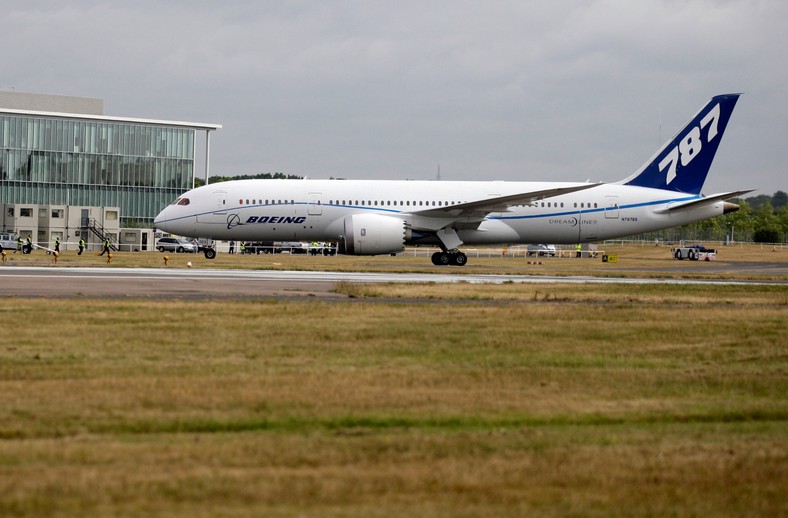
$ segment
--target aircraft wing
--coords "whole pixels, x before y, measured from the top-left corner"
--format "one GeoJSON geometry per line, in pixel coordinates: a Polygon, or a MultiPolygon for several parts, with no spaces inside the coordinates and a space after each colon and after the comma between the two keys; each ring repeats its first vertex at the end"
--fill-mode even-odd
{"type": "Polygon", "coordinates": [[[428,209],[410,212],[414,215],[429,217],[444,218],[449,217],[468,218],[477,217],[482,219],[492,212],[507,212],[510,206],[526,204],[539,200],[585,190],[602,185],[601,183],[591,183],[566,187],[560,187],[497,197],[440,207],[433,207],[428,209]]]}
{"type": "Polygon", "coordinates": [[[693,209],[698,207],[715,203],[721,200],[725,200],[743,195],[753,191],[754,190],[745,190],[741,191],[737,191],[717,194],[685,202],[670,205],[665,208],[654,211],[661,214],[693,209]]]}

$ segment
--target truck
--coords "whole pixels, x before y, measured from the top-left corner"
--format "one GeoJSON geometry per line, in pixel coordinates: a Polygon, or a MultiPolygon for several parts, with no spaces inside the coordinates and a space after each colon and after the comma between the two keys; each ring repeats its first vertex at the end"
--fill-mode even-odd
{"type": "Polygon", "coordinates": [[[679,260],[687,259],[690,260],[699,260],[708,261],[716,259],[716,250],[712,249],[709,249],[702,245],[692,245],[690,246],[684,246],[672,248],[673,258],[679,260]]]}
{"type": "MultiPolygon", "coordinates": [[[[0,252],[5,251],[16,251],[18,244],[18,235],[13,233],[1,232],[0,235],[0,252]]],[[[22,253],[29,254],[32,250],[32,246],[28,245],[25,243],[22,247],[22,253]]]]}

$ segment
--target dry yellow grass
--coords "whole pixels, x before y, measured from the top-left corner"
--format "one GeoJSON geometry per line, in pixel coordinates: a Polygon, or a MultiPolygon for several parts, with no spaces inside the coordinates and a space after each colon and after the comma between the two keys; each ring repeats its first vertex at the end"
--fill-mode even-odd
{"type": "Polygon", "coordinates": [[[788,480],[788,367],[785,287],[606,287],[604,294],[568,285],[552,285],[553,299],[539,295],[549,288],[512,285],[484,287],[475,301],[471,285],[429,289],[431,300],[397,286],[367,288],[376,299],[351,299],[346,302],[242,301],[235,302],[14,299],[0,308],[2,321],[18,323],[0,353],[0,514],[17,516],[150,515],[258,515],[612,516],[785,515],[788,480]]]}

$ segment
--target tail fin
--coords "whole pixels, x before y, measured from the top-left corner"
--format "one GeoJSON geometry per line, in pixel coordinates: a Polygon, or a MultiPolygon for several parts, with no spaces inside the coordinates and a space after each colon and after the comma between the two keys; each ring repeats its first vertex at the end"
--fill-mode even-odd
{"type": "Polygon", "coordinates": [[[673,139],[668,142],[645,164],[633,175],[621,182],[621,184],[670,190],[693,194],[700,194],[702,188],[721,139],[740,94],[726,94],[713,97],[688,123],[673,139]]]}

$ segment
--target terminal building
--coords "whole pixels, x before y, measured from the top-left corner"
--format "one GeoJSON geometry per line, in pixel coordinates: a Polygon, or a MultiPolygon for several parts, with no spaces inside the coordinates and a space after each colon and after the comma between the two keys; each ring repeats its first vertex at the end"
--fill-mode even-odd
{"type": "Polygon", "coordinates": [[[61,247],[74,248],[81,238],[95,246],[106,238],[116,247],[123,250],[153,250],[152,222],[162,208],[194,185],[198,136],[204,132],[205,173],[207,179],[211,131],[219,129],[222,125],[175,121],[112,117],[104,115],[104,101],[100,99],[8,92],[0,92],[0,231],[31,237],[33,242],[46,247],[57,239],[64,243],[61,247]]]}

